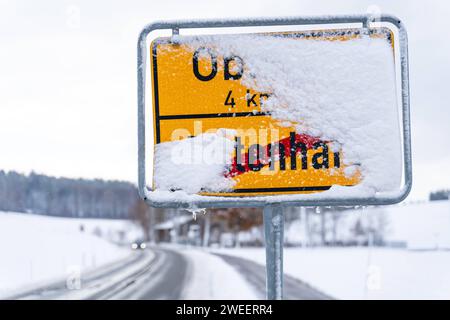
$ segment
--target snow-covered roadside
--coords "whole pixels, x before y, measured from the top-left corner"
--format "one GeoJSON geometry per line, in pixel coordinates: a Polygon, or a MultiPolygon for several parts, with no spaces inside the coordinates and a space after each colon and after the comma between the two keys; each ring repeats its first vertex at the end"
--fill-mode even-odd
{"type": "Polygon", "coordinates": [[[80,219],[60,218],[18,213],[8,213],[0,212],[0,296],[5,296],[22,287],[65,277],[80,271],[86,270],[100,266],[122,258],[128,255],[130,251],[128,247],[120,247],[108,241],[104,237],[112,239],[118,230],[128,230],[132,228],[126,221],[114,221],[95,219],[80,219]]]}
{"type": "Polygon", "coordinates": [[[180,251],[188,258],[189,264],[187,277],[188,281],[185,286],[185,290],[182,294],[183,299],[247,299],[251,300],[256,299],[260,299],[259,295],[250,286],[246,281],[243,276],[238,273],[233,267],[229,265],[220,258],[200,249],[187,248],[180,251]]]}
{"type": "MultiPolygon", "coordinates": [[[[284,255],[284,267],[285,273],[308,283],[314,287],[338,299],[450,299],[450,251],[412,251],[403,249],[365,248],[285,248],[284,255]]],[[[219,253],[233,255],[252,260],[261,264],[265,264],[265,253],[263,248],[252,249],[246,248],[238,249],[213,249],[219,253]]]]}

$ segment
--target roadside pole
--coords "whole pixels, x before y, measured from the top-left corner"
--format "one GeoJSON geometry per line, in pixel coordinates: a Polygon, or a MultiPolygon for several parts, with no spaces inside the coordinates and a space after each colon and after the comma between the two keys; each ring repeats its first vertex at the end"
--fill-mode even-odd
{"type": "Polygon", "coordinates": [[[265,206],[263,212],[263,216],[265,235],[266,257],[266,282],[267,300],[279,300],[283,299],[283,257],[284,223],[283,209],[280,204],[265,206]]]}

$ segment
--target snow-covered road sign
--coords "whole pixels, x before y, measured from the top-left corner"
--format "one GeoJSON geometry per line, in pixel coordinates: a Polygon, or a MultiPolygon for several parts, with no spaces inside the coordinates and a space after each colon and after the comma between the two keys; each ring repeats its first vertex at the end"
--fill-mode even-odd
{"type": "Polygon", "coordinates": [[[203,195],[213,204],[217,196],[262,201],[260,196],[324,193],[321,197],[286,199],[291,202],[322,204],[391,203],[400,201],[410,190],[409,108],[407,74],[406,34],[400,22],[389,16],[380,19],[397,27],[400,52],[396,52],[393,29],[384,26],[368,27],[367,17],[352,17],[280,20],[274,19],[211,22],[157,23],[144,29],[139,41],[140,173],[140,193],[147,200],[154,190],[160,195],[152,201],[161,203],[174,200],[176,193],[184,199],[190,195],[203,195]],[[245,34],[180,36],[177,31],[182,28],[206,28],[239,26],[304,24],[312,25],[361,22],[363,27],[324,28],[304,31],[245,34]],[[148,42],[146,37],[151,30],[166,28],[174,30],[173,37],[160,37],[148,42]],[[151,117],[144,117],[145,92],[152,92],[151,117]],[[145,158],[154,159],[151,180],[147,186],[145,158]],[[153,148],[145,148],[145,130],[152,130],[153,148]],[[397,93],[396,67],[400,69],[402,81],[397,93]],[[399,119],[398,92],[402,92],[401,99],[402,114],[399,119]],[[400,57],[400,65],[395,65],[396,54],[400,57]],[[150,81],[144,86],[146,74],[150,81]]]}
{"type": "MultiPolygon", "coordinates": [[[[221,128],[234,129],[237,133],[235,137],[235,151],[232,159],[224,174],[236,182],[230,189],[220,192],[202,192],[203,194],[229,196],[241,196],[320,192],[328,189],[334,185],[351,186],[360,182],[360,174],[357,169],[346,175],[345,168],[350,166],[344,164],[342,150],[331,147],[331,142],[303,133],[296,132],[297,123],[291,123],[287,125],[264,110],[263,105],[272,92],[259,92],[244,84],[241,79],[246,70],[246,61],[238,56],[225,56],[218,51],[216,42],[208,43],[208,39],[194,43],[181,43],[170,38],[158,38],[151,45],[152,57],[151,66],[153,84],[155,144],[181,139],[186,139],[221,128]]],[[[267,34],[267,37],[281,36],[294,37],[300,41],[321,39],[331,41],[345,41],[361,35],[359,29],[346,30],[343,36],[340,31],[334,31],[315,33],[306,32],[267,34]]],[[[390,33],[375,33],[371,36],[390,36],[390,33]]]]}

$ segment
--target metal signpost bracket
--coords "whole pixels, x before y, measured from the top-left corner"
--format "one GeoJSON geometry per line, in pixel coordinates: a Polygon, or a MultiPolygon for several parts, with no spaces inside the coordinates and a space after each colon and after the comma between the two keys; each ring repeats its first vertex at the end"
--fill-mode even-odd
{"type": "Polygon", "coordinates": [[[407,32],[401,20],[394,16],[388,15],[377,16],[376,22],[388,23],[397,28],[399,36],[400,59],[403,136],[404,184],[402,188],[395,192],[383,194],[377,194],[371,197],[361,198],[325,198],[306,200],[288,200],[281,203],[270,201],[270,197],[256,200],[251,197],[241,198],[235,197],[227,199],[210,197],[205,201],[199,200],[191,202],[182,200],[178,201],[163,201],[152,199],[151,195],[152,191],[147,187],[146,178],[146,147],[145,134],[146,130],[145,113],[145,83],[147,68],[146,62],[149,48],[147,46],[147,36],[154,30],[172,30],[172,35],[178,35],[180,29],[213,28],[257,27],[299,25],[354,24],[358,23],[363,28],[369,28],[374,19],[371,15],[344,15],[340,16],[325,16],[241,19],[218,20],[184,21],[162,21],[149,24],[141,31],[138,41],[138,61],[137,65],[138,85],[138,186],[141,197],[151,206],[165,208],[228,208],[251,207],[264,207],[264,219],[266,254],[267,284],[267,299],[282,299],[283,295],[283,229],[284,223],[283,206],[345,206],[368,205],[382,205],[398,203],[406,198],[412,186],[412,171],[411,148],[408,53],[407,32]]]}

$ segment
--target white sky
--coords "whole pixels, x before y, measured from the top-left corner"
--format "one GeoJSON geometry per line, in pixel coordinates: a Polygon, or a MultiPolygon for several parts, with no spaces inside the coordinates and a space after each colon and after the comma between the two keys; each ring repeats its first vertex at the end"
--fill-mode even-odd
{"type": "Polygon", "coordinates": [[[27,172],[31,170],[57,176],[120,179],[137,182],[136,39],[142,27],[153,20],[240,17],[365,13],[370,6],[378,6],[382,12],[395,14],[405,22],[409,35],[414,175],[414,187],[410,199],[426,198],[430,190],[450,187],[450,88],[450,46],[448,34],[450,27],[450,1],[393,0],[379,1],[338,1],[264,0],[244,1],[240,0],[214,1],[209,0],[187,1],[87,1],[83,0],[59,1],[0,1],[0,169],[27,172]]]}

